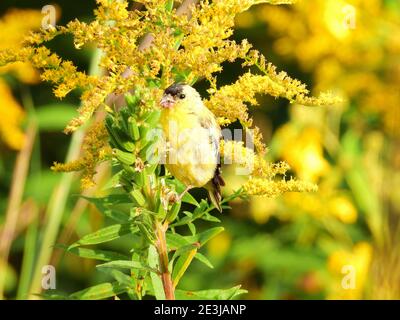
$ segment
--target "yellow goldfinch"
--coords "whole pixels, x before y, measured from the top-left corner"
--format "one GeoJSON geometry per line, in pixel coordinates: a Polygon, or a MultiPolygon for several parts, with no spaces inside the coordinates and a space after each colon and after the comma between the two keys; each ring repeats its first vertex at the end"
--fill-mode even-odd
{"type": "Polygon", "coordinates": [[[186,84],[176,83],[165,89],[163,96],[160,103],[162,109],[160,121],[164,136],[167,142],[167,152],[166,167],[171,173],[176,178],[187,186],[186,191],[193,187],[205,187],[208,191],[210,200],[220,212],[222,211],[220,202],[221,200],[221,186],[225,185],[224,181],[221,176],[221,172],[219,158],[219,144],[221,137],[221,130],[212,112],[204,105],[198,92],[192,87],[186,84]]]}

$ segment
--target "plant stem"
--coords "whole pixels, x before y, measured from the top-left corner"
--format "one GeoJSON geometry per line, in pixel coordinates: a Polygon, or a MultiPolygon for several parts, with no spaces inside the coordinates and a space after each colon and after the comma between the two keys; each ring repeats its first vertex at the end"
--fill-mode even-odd
{"type": "Polygon", "coordinates": [[[31,210],[35,212],[34,213],[35,219],[30,223],[25,235],[24,250],[21,270],[20,275],[20,279],[17,292],[17,299],[22,300],[27,299],[28,295],[29,287],[31,279],[32,271],[34,267],[35,260],[36,246],[37,237],[39,222],[39,209],[37,205],[33,203],[31,210]]]}
{"type": "Polygon", "coordinates": [[[36,122],[31,121],[28,127],[24,145],[17,157],[15,168],[13,174],[12,184],[8,204],[3,232],[2,231],[0,242],[0,268],[4,268],[0,273],[0,299],[3,299],[4,284],[5,286],[6,269],[8,261],[9,253],[16,228],[18,220],[18,216],[23,195],[26,179],[29,169],[29,165],[32,151],[37,130],[36,122]]]}
{"type": "Polygon", "coordinates": [[[159,222],[156,222],[155,228],[157,240],[156,242],[156,246],[159,257],[160,266],[161,278],[163,285],[165,296],[167,300],[175,300],[174,289],[171,274],[169,271],[168,264],[169,264],[167,247],[165,234],[168,227],[167,223],[163,225],[159,222]]]}

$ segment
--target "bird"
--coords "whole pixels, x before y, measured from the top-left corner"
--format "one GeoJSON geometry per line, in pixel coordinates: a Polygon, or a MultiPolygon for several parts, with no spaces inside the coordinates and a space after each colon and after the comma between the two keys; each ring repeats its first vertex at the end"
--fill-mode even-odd
{"type": "Polygon", "coordinates": [[[222,213],[221,202],[221,186],[225,186],[225,182],[221,175],[221,164],[219,160],[219,145],[222,137],[221,133],[221,129],[213,113],[204,105],[200,95],[192,86],[184,83],[174,83],[164,90],[160,103],[162,108],[160,119],[160,123],[167,146],[167,154],[165,165],[169,172],[182,183],[186,185],[186,188],[182,195],[193,187],[204,187],[208,192],[209,201],[222,213]]]}

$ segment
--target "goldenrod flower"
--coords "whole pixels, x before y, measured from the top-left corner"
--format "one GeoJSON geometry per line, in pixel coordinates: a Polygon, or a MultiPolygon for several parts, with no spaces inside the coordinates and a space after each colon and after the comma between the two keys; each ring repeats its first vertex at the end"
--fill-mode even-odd
{"type": "MultiPolygon", "coordinates": [[[[190,18],[176,14],[176,10],[166,10],[164,3],[157,1],[143,1],[145,10],[129,10],[127,0],[113,1],[97,0],[98,7],[95,11],[95,19],[88,23],[75,20],[62,27],[58,27],[32,34],[25,39],[25,47],[17,51],[0,51],[0,65],[21,61],[28,62],[42,71],[41,78],[54,84],[54,92],[57,97],[62,98],[75,88],[81,88],[83,92],[81,97],[82,103],[78,110],[79,116],[71,121],[65,128],[65,132],[70,133],[89,120],[98,108],[105,105],[105,99],[111,93],[124,93],[134,88],[141,91],[141,108],[154,108],[162,93],[162,89],[170,84],[177,78],[182,78],[190,83],[205,77],[210,83],[210,98],[204,102],[224,125],[239,121],[245,131],[251,136],[257,152],[249,152],[243,149],[239,152],[239,163],[251,171],[249,178],[243,187],[247,194],[273,196],[290,191],[314,191],[317,187],[310,183],[284,177],[289,168],[285,163],[271,164],[264,159],[266,149],[259,129],[254,127],[248,112],[249,105],[258,105],[255,96],[260,93],[287,99],[291,102],[308,105],[332,104],[338,100],[328,94],[322,94],[318,97],[310,97],[305,85],[283,72],[277,72],[275,67],[269,62],[245,40],[240,43],[230,40],[236,15],[247,10],[252,5],[263,3],[292,3],[293,1],[256,0],[236,1],[219,0],[211,2],[207,0],[200,2],[199,6],[193,8],[190,18]],[[75,48],[79,49],[88,44],[94,44],[103,52],[100,64],[109,73],[99,76],[90,76],[80,71],[69,61],[65,61],[45,47],[44,43],[61,34],[73,34],[75,48]],[[257,73],[244,73],[235,83],[218,88],[216,74],[222,70],[221,64],[226,61],[231,62],[240,59],[245,67],[255,67],[257,73]],[[158,35],[151,38],[151,44],[142,49],[140,42],[144,35],[158,35]]],[[[68,165],[54,165],[55,170],[71,171],[84,169],[85,185],[90,185],[90,175],[94,173],[94,164],[100,159],[104,159],[100,156],[106,145],[93,144],[101,150],[87,151],[94,146],[86,145],[94,141],[94,132],[85,142],[85,154],[83,159],[68,165]]],[[[99,134],[99,141],[104,141],[103,131],[93,130],[99,134]]]]}
{"type": "Polygon", "coordinates": [[[89,188],[94,186],[93,176],[95,175],[98,163],[107,159],[111,154],[111,150],[108,144],[108,134],[102,122],[98,122],[93,124],[88,130],[83,142],[83,154],[81,158],[66,164],[54,163],[52,170],[59,172],[84,171],[81,180],[81,184],[82,188],[89,188]]]}

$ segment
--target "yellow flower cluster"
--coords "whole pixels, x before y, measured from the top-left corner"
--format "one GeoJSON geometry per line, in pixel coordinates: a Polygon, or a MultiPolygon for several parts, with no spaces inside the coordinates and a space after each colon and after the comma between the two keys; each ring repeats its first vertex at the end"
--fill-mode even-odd
{"type": "MultiPolygon", "coordinates": [[[[308,97],[309,92],[304,84],[297,80],[290,77],[283,71],[277,72],[275,67],[271,63],[267,63],[264,56],[255,50],[251,50],[243,58],[245,61],[242,66],[256,66],[262,73],[261,75],[248,72],[243,75],[233,84],[220,87],[218,90],[214,88],[209,90],[212,94],[209,100],[205,102],[208,108],[221,119],[221,123],[225,125],[235,121],[239,120],[244,127],[250,127],[253,125],[248,113],[248,107],[245,103],[255,106],[259,104],[255,98],[256,94],[267,94],[274,97],[284,97],[290,101],[302,105],[313,106],[334,104],[341,101],[329,93],[321,93],[320,97],[308,97]]],[[[261,141],[262,139],[259,129],[255,126],[254,142],[259,153],[265,153],[265,148],[261,141]]]]}
{"type": "MultiPolygon", "coordinates": [[[[64,27],[58,27],[30,35],[25,41],[26,47],[16,52],[12,51],[0,52],[0,65],[17,61],[30,62],[34,66],[42,70],[42,79],[53,83],[55,95],[61,98],[77,87],[83,90],[81,106],[78,111],[80,115],[66,126],[65,132],[72,132],[88,120],[98,108],[106,103],[106,97],[112,93],[119,94],[134,89],[140,89],[143,94],[141,105],[145,105],[159,97],[163,88],[175,81],[182,80],[191,83],[203,78],[211,83],[210,98],[205,102],[224,125],[237,121],[252,135],[257,152],[248,157],[252,162],[252,177],[245,186],[248,193],[271,196],[287,191],[304,191],[315,190],[315,186],[292,180],[273,181],[277,174],[284,175],[288,168],[285,164],[271,165],[263,159],[266,149],[259,129],[247,130],[254,126],[248,112],[248,105],[257,105],[256,94],[266,94],[309,105],[331,104],[337,101],[328,95],[324,95],[319,98],[309,97],[305,85],[282,72],[278,73],[273,65],[266,62],[265,58],[256,50],[251,50],[251,45],[245,40],[238,44],[230,38],[232,34],[236,15],[245,11],[254,5],[262,3],[278,4],[294,2],[287,0],[229,0],[200,1],[198,5],[192,7],[190,15],[180,14],[176,9],[168,8],[166,2],[149,0],[139,1],[144,8],[130,10],[127,0],[113,1],[97,0],[98,7],[95,11],[95,19],[91,22],[87,23],[76,20],[69,23],[64,27]],[[79,49],[88,44],[93,44],[103,53],[99,65],[104,71],[103,75],[89,76],[79,71],[71,62],[63,60],[44,46],[45,42],[60,34],[73,34],[75,48],[79,49]],[[215,73],[222,71],[221,64],[226,61],[232,62],[238,59],[243,60],[243,67],[256,67],[260,74],[245,73],[233,84],[217,88],[215,73]]],[[[98,128],[91,132],[85,142],[86,154],[82,160],[65,165],[56,164],[54,168],[59,171],[68,171],[84,169],[88,186],[91,180],[89,176],[94,173],[94,165],[104,150],[104,143],[96,144],[95,134],[100,134],[99,141],[103,141],[105,132],[98,128]],[[100,150],[92,150],[93,146],[100,150]]]]}
{"type": "Polygon", "coordinates": [[[265,7],[248,17],[244,17],[243,25],[259,20],[267,23],[269,33],[276,39],[273,44],[275,51],[281,55],[297,60],[304,70],[313,72],[314,77],[317,88],[323,90],[335,90],[339,88],[344,89],[343,95],[354,100],[364,116],[372,113],[380,116],[384,128],[387,133],[399,136],[400,132],[398,124],[400,120],[398,109],[400,102],[400,94],[398,89],[400,80],[400,70],[398,66],[398,58],[400,51],[399,33],[400,7],[396,1],[366,0],[354,0],[350,1],[338,0],[304,0],[289,8],[279,7],[265,7]]]}
{"type": "Polygon", "coordinates": [[[242,142],[232,141],[222,141],[220,151],[225,164],[234,164],[246,168],[248,175],[248,179],[243,185],[243,189],[247,195],[254,195],[272,197],[288,192],[313,192],[318,190],[317,186],[311,183],[296,180],[292,178],[288,180],[285,179],[285,174],[290,168],[287,163],[283,162],[273,164],[268,162],[260,155],[248,148],[244,147],[242,142]]]}
{"type": "Polygon", "coordinates": [[[87,132],[83,142],[83,156],[79,159],[66,164],[54,163],[52,170],[59,172],[63,172],[82,171],[81,186],[85,189],[94,186],[93,176],[96,174],[96,167],[98,163],[107,159],[111,153],[111,149],[108,144],[108,133],[103,123],[101,122],[96,122],[90,127],[87,132]]]}
{"type": "MultiPolygon", "coordinates": [[[[21,48],[21,42],[30,30],[40,28],[41,12],[34,10],[19,10],[15,9],[9,11],[0,18],[0,55],[2,50],[9,50],[15,52],[21,48]]],[[[24,117],[24,112],[22,108],[13,96],[11,90],[5,81],[0,78],[0,139],[10,148],[17,150],[22,147],[24,140],[24,134],[20,127],[24,117]]],[[[0,67],[0,77],[6,74],[10,74],[17,78],[21,82],[29,84],[36,83],[39,79],[38,72],[28,63],[16,62],[0,67]]]]}

